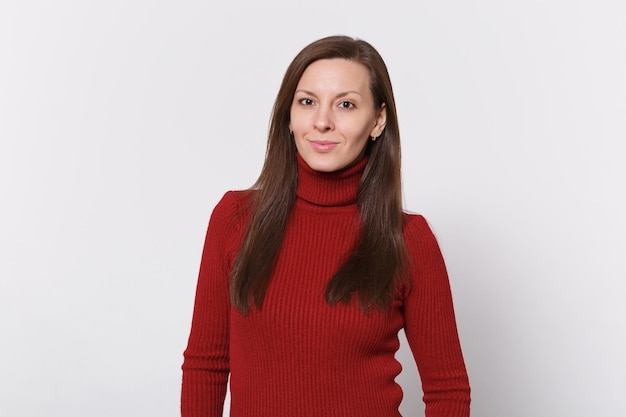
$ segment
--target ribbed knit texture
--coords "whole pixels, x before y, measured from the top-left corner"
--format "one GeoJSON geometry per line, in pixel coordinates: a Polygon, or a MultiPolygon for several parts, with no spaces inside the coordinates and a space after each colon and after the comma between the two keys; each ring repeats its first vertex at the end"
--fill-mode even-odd
{"type": "MultiPolygon", "coordinates": [[[[229,274],[241,240],[248,213],[242,210],[249,196],[247,192],[227,192],[214,210],[209,225],[200,268],[191,332],[184,355],[181,409],[183,417],[221,417],[229,373],[231,393],[231,417],[398,417],[403,390],[393,381],[402,369],[394,356],[399,347],[398,332],[404,327],[422,379],[427,417],[469,417],[470,389],[458,338],[449,283],[443,259],[436,241],[424,218],[408,214],[404,234],[413,265],[410,286],[399,288],[391,310],[385,313],[374,309],[365,315],[355,298],[349,305],[328,305],[325,300],[326,285],[356,241],[359,227],[356,193],[367,159],[354,166],[335,173],[320,173],[312,170],[299,158],[297,200],[289,222],[281,252],[261,310],[253,308],[246,317],[230,306],[228,288],[229,274]]],[[[405,394],[415,396],[419,391],[417,387],[405,394]]]]}

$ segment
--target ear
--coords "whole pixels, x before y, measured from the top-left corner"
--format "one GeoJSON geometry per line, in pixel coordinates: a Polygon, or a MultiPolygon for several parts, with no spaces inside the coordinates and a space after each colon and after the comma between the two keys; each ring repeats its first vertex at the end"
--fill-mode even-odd
{"type": "Polygon", "coordinates": [[[377,111],[375,123],[370,133],[371,138],[376,138],[381,135],[382,132],[386,125],[387,117],[386,106],[384,102],[377,111]]]}

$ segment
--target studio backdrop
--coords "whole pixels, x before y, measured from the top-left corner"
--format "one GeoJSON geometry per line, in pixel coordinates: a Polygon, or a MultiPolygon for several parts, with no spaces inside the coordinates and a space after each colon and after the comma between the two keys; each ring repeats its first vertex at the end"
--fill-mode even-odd
{"type": "MultiPolygon", "coordinates": [[[[302,47],[323,35],[344,34],[365,39],[378,49],[388,65],[397,101],[402,142],[405,209],[425,216],[436,234],[448,266],[460,335],[472,387],[472,415],[486,417],[614,417],[626,415],[624,400],[626,329],[626,150],[626,6],[622,0],[586,0],[389,2],[371,1],[264,2],[33,0],[0,4],[0,416],[47,417],[173,416],[178,414],[182,357],[189,331],[196,280],[205,230],[213,207],[227,190],[250,187],[261,170],[271,108],[286,66],[302,47]]],[[[403,334],[398,358],[404,369],[398,380],[404,391],[403,416],[423,415],[419,377],[403,334]]]]}

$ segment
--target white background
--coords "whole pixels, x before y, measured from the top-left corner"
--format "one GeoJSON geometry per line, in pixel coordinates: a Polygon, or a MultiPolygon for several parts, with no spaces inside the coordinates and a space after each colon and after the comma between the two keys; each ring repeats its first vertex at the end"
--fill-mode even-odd
{"type": "MultiPolygon", "coordinates": [[[[435,2],[291,1],[236,2],[119,0],[107,1],[4,1],[0,7],[0,415],[15,417],[177,416],[182,355],[188,335],[196,277],[205,230],[211,210],[225,191],[251,186],[261,167],[271,106],[288,63],[305,44],[332,33],[360,37],[375,45],[387,62],[396,94],[403,142],[403,171],[406,208],[426,215],[438,237],[450,271],[460,333],[473,390],[473,417],[608,417],[625,415],[626,361],[626,185],[626,6],[623,0],[444,0],[435,2]]],[[[398,357],[406,367],[400,379],[405,391],[404,416],[421,415],[420,387],[405,344],[398,357]]]]}

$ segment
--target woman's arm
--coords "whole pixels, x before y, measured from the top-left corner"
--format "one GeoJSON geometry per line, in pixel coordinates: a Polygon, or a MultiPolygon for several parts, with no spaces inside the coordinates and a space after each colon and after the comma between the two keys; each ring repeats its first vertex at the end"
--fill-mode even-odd
{"type": "Polygon", "coordinates": [[[181,400],[181,417],[222,417],[229,373],[229,327],[230,305],[229,291],[230,263],[238,228],[236,215],[238,211],[234,193],[228,192],[213,210],[209,224],[204,245],[197,284],[191,329],[187,347],[184,354],[181,400]]]}
{"type": "Polygon", "coordinates": [[[405,332],[420,374],[426,408],[426,417],[467,417],[470,413],[470,386],[458,336],[451,291],[445,263],[436,239],[423,216],[410,215],[405,230],[405,237],[412,263],[409,267],[411,274],[411,285],[405,296],[405,332]]]}

